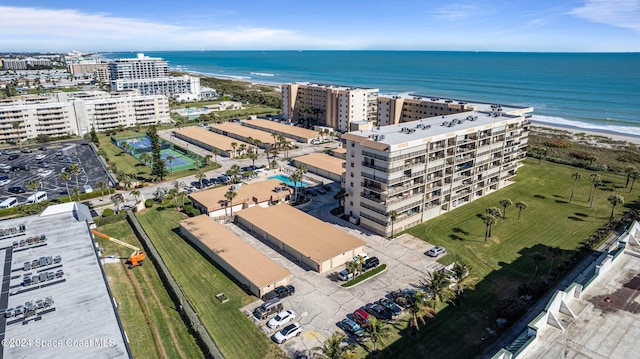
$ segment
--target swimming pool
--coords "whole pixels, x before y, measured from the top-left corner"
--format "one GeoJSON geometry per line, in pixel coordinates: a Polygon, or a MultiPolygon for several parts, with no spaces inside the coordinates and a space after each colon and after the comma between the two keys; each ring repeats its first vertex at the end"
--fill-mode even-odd
{"type": "MultiPolygon", "coordinates": [[[[281,174],[273,176],[267,178],[270,179],[277,179],[286,184],[288,186],[293,187],[297,186],[288,178],[290,177],[281,174]]],[[[302,181],[298,181],[297,184],[298,187],[304,187],[309,186],[309,183],[302,181]]]]}

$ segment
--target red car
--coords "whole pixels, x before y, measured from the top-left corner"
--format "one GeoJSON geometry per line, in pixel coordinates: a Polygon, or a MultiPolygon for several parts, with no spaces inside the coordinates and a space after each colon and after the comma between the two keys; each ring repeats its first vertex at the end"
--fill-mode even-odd
{"type": "Polygon", "coordinates": [[[358,309],[352,313],[355,321],[362,326],[369,326],[370,324],[369,314],[365,311],[362,309],[358,309]]]}

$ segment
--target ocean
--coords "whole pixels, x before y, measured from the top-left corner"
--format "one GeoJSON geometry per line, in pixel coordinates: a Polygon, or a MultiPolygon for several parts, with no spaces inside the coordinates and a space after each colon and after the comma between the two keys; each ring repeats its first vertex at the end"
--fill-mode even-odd
{"type": "MultiPolygon", "coordinates": [[[[276,84],[295,82],[311,82],[374,88],[378,88],[383,95],[412,94],[534,107],[534,121],[567,127],[587,129],[640,136],[640,53],[517,53],[495,52],[399,51],[166,51],[162,52],[145,52],[146,56],[161,57],[168,61],[172,69],[217,77],[276,84]]],[[[106,58],[135,57],[135,52],[101,54],[106,58]]]]}

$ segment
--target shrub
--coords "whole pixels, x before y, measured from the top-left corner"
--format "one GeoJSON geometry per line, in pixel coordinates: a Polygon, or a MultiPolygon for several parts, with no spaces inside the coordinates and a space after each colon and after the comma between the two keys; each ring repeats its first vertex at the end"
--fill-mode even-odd
{"type": "Polygon", "coordinates": [[[155,202],[153,199],[146,199],[144,203],[146,208],[149,208],[153,207],[153,206],[155,202]]]}
{"type": "Polygon", "coordinates": [[[554,139],[548,139],[544,144],[549,147],[560,148],[569,148],[572,146],[571,142],[562,140],[554,139]]]}
{"type": "Polygon", "coordinates": [[[98,227],[109,224],[115,223],[124,220],[126,217],[126,211],[121,211],[119,214],[101,218],[97,218],[93,221],[98,227]]]}
{"type": "Polygon", "coordinates": [[[103,212],[102,216],[105,217],[109,217],[114,215],[115,214],[113,209],[109,208],[107,208],[103,210],[103,212]]]}
{"type": "Polygon", "coordinates": [[[191,204],[189,202],[187,205],[186,203],[183,209],[184,213],[188,215],[190,217],[194,217],[202,214],[201,213],[201,212],[191,204]]]}
{"type": "Polygon", "coordinates": [[[578,159],[588,161],[594,156],[590,154],[585,152],[571,152],[570,155],[571,156],[578,159]]]}

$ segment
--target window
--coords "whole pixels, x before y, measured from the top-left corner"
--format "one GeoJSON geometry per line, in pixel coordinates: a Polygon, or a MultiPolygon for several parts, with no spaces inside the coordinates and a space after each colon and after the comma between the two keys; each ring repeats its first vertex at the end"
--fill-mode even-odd
{"type": "Polygon", "coordinates": [[[350,164],[351,169],[352,168],[354,168],[354,164],[352,161],[350,164]]]}
{"type": "Polygon", "coordinates": [[[353,206],[353,201],[350,201],[350,206],[353,206]]]}
{"type": "Polygon", "coordinates": [[[354,183],[352,182],[350,182],[350,187],[354,187],[354,183]]]}

